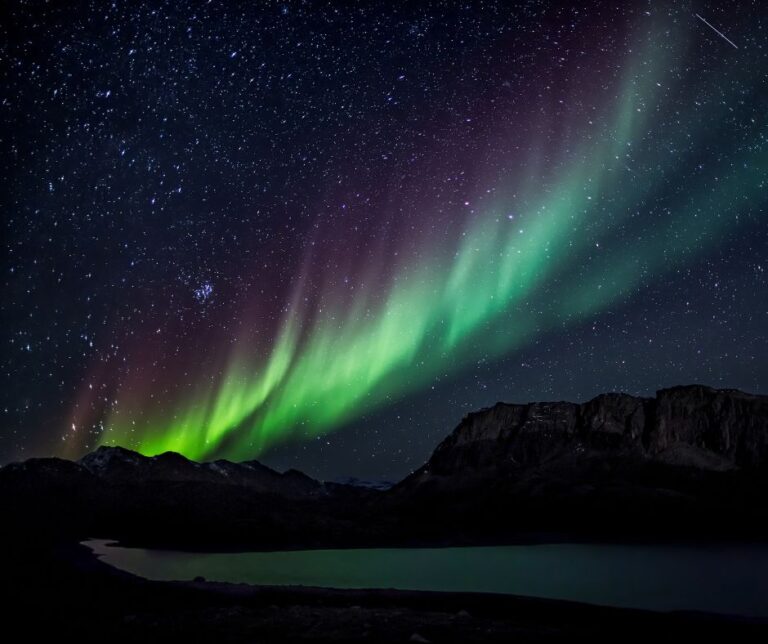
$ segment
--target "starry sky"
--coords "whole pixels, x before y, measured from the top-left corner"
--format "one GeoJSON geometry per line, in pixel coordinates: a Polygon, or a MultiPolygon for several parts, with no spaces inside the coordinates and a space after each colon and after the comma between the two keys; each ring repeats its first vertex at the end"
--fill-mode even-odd
{"type": "Polygon", "coordinates": [[[0,87],[3,242],[0,462],[50,454],[75,458],[101,444],[118,444],[150,455],[172,449],[195,459],[251,459],[329,479],[344,475],[393,480],[418,467],[464,414],[499,401],[584,400],[607,390],[650,396],[661,387],[694,382],[766,393],[768,376],[768,10],[759,2],[227,2],[211,1],[53,2],[8,0],[0,10],[0,87]]]}

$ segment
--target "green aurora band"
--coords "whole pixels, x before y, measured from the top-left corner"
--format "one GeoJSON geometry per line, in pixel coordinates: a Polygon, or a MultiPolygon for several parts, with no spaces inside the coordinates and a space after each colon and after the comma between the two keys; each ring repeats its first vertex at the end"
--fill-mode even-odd
{"type": "MultiPolygon", "coordinates": [[[[639,42],[610,91],[609,107],[587,121],[581,116],[564,141],[542,141],[527,163],[525,176],[507,177],[503,186],[494,186],[495,200],[470,217],[452,245],[424,238],[420,248],[392,269],[391,279],[383,292],[362,291],[351,304],[341,305],[331,292],[327,300],[338,304],[308,311],[301,282],[296,286],[282,324],[268,355],[263,355],[244,339],[236,343],[220,378],[200,378],[199,386],[183,399],[140,406],[119,401],[105,413],[101,443],[126,445],[148,455],[173,450],[195,459],[223,456],[236,459],[253,458],[281,441],[314,437],[337,429],[364,412],[391,403],[432,383],[438,377],[456,375],[479,358],[501,358],[549,331],[560,330],[629,300],[641,288],[718,246],[725,231],[759,216],[765,203],[768,166],[765,123],[756,123],[747,109],[735,113],[727,100],[696,103],[697,94],[721,69],[699,75],[689,69],[686,83],[679,83],[679,71],[663,65],[673,46],[683,52],[689,38],[652,29],[639,42]],[[728,139],[727,154],[711,153],[736,124],[741,135],[728,139]],[[680,104],[690,105],[691,114],[679,114],[680,104]],[[522,215],[511,222],[507,215],[511,210],[522,215]],[[703,156],[709,164],[696,165],[703,156]]],[[[726,72],[743,76],[746,88],[760,86],[747,69],[726,72]]],[[[739,96],[743,104],[758,98],[739,96]]]]}

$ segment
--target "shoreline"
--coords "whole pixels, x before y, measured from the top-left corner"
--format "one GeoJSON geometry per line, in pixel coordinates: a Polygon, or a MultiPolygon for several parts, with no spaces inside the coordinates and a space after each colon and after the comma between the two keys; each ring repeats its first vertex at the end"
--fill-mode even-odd
{"type": "Polygon", "coordinates": [[[768,571],[768,548],[767,544],[719,543],[614,544],[565,542],[529,545],[374,548],[322,548],[275,551],[217,552],[195,552],[124,547],[112,540],[93,539],[80,542],[108,565],[156,581],[181,583],[191,580],[217,584],[288,588],[293,587],[335,590],[425,592],[469,594],[487,594],[562,601],[599,606],[662,612],[693,612],[768,620],[768,603],[750,600],[756,595],[762,597],[768,587],[754,575],[755,566],[768,571]],[[741,552],[748,547],[754,558],[748,564],[741,552]],[[731,590],[726,593],[717,590],[725,584],[731,590]],[[709,576],[702,576],[699,568],[711,571],[709,576]],[[722,568],[741,572],[713,572],[722,568]],[[628,584],[635,589],[630,593],[624,592],[628,584]],[[644,563],[625,565],[624,560],[644,563]],[[692,562],[678,567],[677,561],[692,562]]]}
{"type": "Polygon", "coordinates": [[[11,573],[2,579],[13,590],[10,617],[59,634],[69,629],[83,641],[89,641],[87,633],[99,634],[94,639],[118,641],[166,641],[170,638],[219,639],[234,642],[267,641],[310,641],[317,642],[358,641],[387,642],[408,641],[415,635],[432,642],[506,642],[512,637],[526,641],[548,641],[559,638],[588,637],[594,641],[644,637],[662,633],[688,637],[715,635],[743,641],[764,641],[768,633],[768,620],[685,611],[659,612],[492,593],[466,593],[380,589],[361,590],[292,586],[259,586],[203,581],[153,581],[122,571],[99,559],[88,547],[71,541],[52,543],[6,543],[7,568],[11,573]]]}
{"type": "Polygon", "coordinates": [[[186,553],[190,554],[291,552],[325,550],[433,549],[552,545],[583,545],[670,546],[693,547],[768,545],[768,539],[758,536],[725,539],[718,535],[694,537],[688,534],[664,537],[630,536],[617,533],[613,535],[604,535],[581,533],[543,532],[539,533],[522,533],[517,536],[485,539],[403,540],[356,541],[332,543],[322,542],[309,542],[285,545],[254,543],[232,543],[227,541],[199,543],[184,541],[178,542],[126,537],[112,537],[95,534],[77,539],[79,544],[83,544],[90,540],[107,541],[118,547],[186,553]]]}

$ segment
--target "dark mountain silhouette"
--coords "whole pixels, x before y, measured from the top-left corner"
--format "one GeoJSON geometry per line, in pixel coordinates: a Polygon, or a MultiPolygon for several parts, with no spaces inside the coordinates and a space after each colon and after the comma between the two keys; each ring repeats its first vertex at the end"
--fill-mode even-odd
{"type": "Polygon", "coordinates": [[[501,474],[510,470],[540,466],[564,458],[579,459],[601,453],[607,453],[647,459],[666,464],[716,471],[755,467],[764,464],[768,455],[768,396],[751,395],[735,390],[719,390],[696,385],[660,390],[655,398],[641,398],[623,394],[602,394],[584,404],[564,402],[520,404],[499,403],[493,407],[468,415],[460,424],[437,448],[428,462],[420,471],[409,477],[410,483],[434,476],[460,476],[485,471],[501,474]]]}
{"type": "Polygon", "coordinates": [[[316,495],[324,493],[322,484],[296,470],[289,470],[284,473],[279,473],[254,460],[240,463],[221,460],[205,463],[194,462],[177,453],[167,452],[150,458],[123,448],[103,446],[79,460],[79,464],[94,475],[113,483],[130,483],[160,481],[198,482],[245,487],[258,493],[271,493],[289,497],[299,497],[316,495]]]}
{"type": "Polygon", "coordinates": [[[426,464],[402,481],[390,492],[399,513],[417,522],[427,540],[443,533],[469,541],[523,534],[557,533],[590,537],[669,538],[686,535],[698,538],[766,535],[766,512],[762,509],[768,478],[768,397],[695,385],[660,390],[654,399],[614,393],[600,395],[584,404],[565,402],[496,405],[468,415],[436,449],[426,464]]]}
{"type": "Polygon", "coordinates": [[[279,473],[255,461],[197,463],[171,452],[149,457],[118,447],[101,447],[76,463],[56,458],[27,460],[0,468],[0,510],[16,531],[30,535],[49,534],[68,537],[102,536],[135,543],[196,548],[231,548],[504,542],[518,539],[583,538],[764,538],[767,534],[765,494],[768,477],[768,398],[732,390],[719,390],[696,385],[661,390],[654,399],[605,393],[584,404],[564,402],[497,405],[468,415],[436,449],[426,464],[390,489],[316,481],[296,470],[279,473]]]}
{"type": "Polygon", "coordinates": [[[378,480],[362,479],[355,477],[339,477],[333,482],[343,485],[373,489],[381,491],[385,491],[393,487],[394,482],[385,480],[378,480]]]}

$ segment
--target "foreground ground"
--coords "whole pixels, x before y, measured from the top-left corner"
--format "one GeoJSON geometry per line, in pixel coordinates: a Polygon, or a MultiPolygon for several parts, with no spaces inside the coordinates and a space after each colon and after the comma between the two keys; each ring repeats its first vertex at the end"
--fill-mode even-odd
{"type": "Polygon", "coordinates": [[[573,603],[495,595],[390,591],[341,591],[311,588],[283,588],[197,582],[151,582],[116,570],[94,558],[89,549],[75,543],[4,543],[4,626],[21,634],[23,640],[46,634],[77,641],[132,642],[164,641],[275,642],[303,640],[317,642],[359,641],[376,642],[531,642],[572,639],[596,641],[643,640],[656,636],[692,638],[721,637],[729,641],[768,641],[768,623],[688,613],[666,614],[589,606],[573,603]]]}

